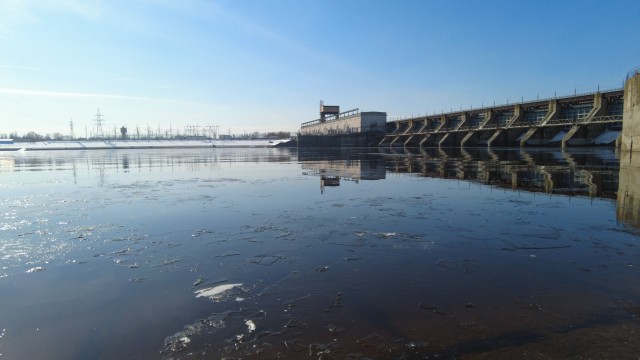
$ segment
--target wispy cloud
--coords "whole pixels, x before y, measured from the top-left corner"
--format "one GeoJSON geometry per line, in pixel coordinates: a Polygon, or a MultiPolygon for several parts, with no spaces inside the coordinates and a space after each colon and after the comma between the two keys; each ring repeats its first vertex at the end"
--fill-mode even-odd
{"type": "MultiPolygon", "coordinates": [[[[255,38],[278,49],[284,50],[294,56],[298,56],[305,59],[308,63],[315,64],[348,73],[353,77],[361,73],[361,66],[356,66],[350,62],[343,56],[336,56],[333,53],[325,51],[319,51],[317,46],[295,40],[292,36],[274,30],[259,23],[260,19],[253,19],[244,14],[240,14],[235,12],[227,11],[222,13],[237,30],[243,32],[246,36],[255,38]]],[[[311,80],[314,83],[320,83],[326,80],[317,77],[315,73],[304,71],[293,71],[293,68],[283,69],[298,78],[311,80]]]]}
{"type": "Polygon", "coordinates": [[[133,96],[108,94],[90,93],[64,92],[23,89],[7,88],[0,88],[0,93],[17,95],[30,96],[51,97],[74,98],[97,98],[114,99],[137,100],[156,101],[160,99],[153,99],[155,98],[133,96]]]}
{"type": "Polygon", "coordinates": [[[51,6],[63,11],[72,13],[79,17],[94,21],[96,21],[102,18],[108,10],[106,6],[108,2],[93,0],[50,0],[49,3],[51,6]]]}
{"type": "Polygon", "coordinates": [[[328,56],[326,53],[320,52],[304,44],[297,42],[286,36],[260,24],[255,20],[238,13],[218,8],[217,15],[226,19],[228,23],[247,36],[259,39],[274,46],[308,58],[336,65],[338,64],[335,57],[328,56]]]}
{"type": "Polygon", "coordinates": [[[41,70],[40,68],[34,67],[24,66],[16,65],[0,64],[0,68],[16,69],[29,70],[41,70]]]}
{"type": "Polygon", "coordinates": [[[16,25],[36,21],[37,17],[32,12],[27,1],[17,0],[4,0],[0,2],[0,12],[2,15],[2,19],[0,22],[0,37],[9,32],[16,25]]]}
{"type": "Polygon", "coordinates": [[[113,99],[122,100],[143,101],[180,103],[182,104],[203,105],[195,102],[172,99],[139,96],[122,95],[114,94],[88,93],[51,91],[42,90],[7,88],[0,88],[0,94],[6,94],[23,96],[42,97],[67,98],[77,98],[75,99],[86,98],[113,99]]]}
{"type": "Polygon", "coordinates": [[[48,13],[53,12],[74,14],[72,15],[91,21],[96,21],[104,17],[104,14],[109,12],[108,2],[95,0],[0,0],[0,12],[1,16],[0,27],[0,37],[4,36],[15,31],[15,28],[25,24],[36,23],[48,13]]]}
{"type": "Polygon", "coordinates": [[[214,22],[221,24],[227,28],[249,38],[253,38],[274,48],[274,52],[283,50],[296,56],[300,56],[315,62],[323,63],[333,67],[355,73],[358,68],[340,58],[326,52],[319,51],[314,47],[295,40],[290,36],[274,30],[262,24],[259,19],[252,18],[250,14],[241,13],[233,10],[233,2],[227,3],[221,2],[190,0],[181,1],[161,0],[147,0],[156,6],[163,7],[176,12],[180,12],[194,19],[199,19],[208,23],[214,22]]]}
{"type": "Polygon", "coordinates": [[[132,77],[127,76],[123,76],[115,79],[115,81],[120,82],[130,83],[133,82],[137,82],[137,79],[132,77]]]}

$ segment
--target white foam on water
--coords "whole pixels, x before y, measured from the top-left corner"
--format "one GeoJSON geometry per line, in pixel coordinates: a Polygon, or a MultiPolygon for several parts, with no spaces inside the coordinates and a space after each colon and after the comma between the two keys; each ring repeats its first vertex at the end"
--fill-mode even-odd
{"type": "Polygon", "coordinates": [[[245,320],[245,324],[247,325],[249,333],[250,333],[256,330],[256,326],[254,322],[251,320],[245,320]]]}
{"type": "Polygon", "coordinates": [[[205,297],[214,298],[236,287],[239,287],[243,285],[241,282],[237,284],[225,284],[213,287],[203,289],[195,291],[196,298],[201,297],[205,297]]]}

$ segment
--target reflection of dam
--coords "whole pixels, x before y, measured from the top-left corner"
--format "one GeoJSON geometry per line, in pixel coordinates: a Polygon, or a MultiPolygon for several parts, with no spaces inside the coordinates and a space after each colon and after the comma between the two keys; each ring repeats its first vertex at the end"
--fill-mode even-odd
{"type": "MultiPolygon", "coordinates": [[[[596,197],[614,199],[618,188],[619,161],[613,149],[586,149],[569,152],[558,149],[531,150],[519,149],[492,150],[484,148],[469,149],[451,148],[443,149],[431,148],[410,152],[405,149],[388,149],[375,153],[358,154],[353,152],[317,152],[313,154],[298,153],[303,168],[307,174],[317,176],[326,184],[331,179],[362,180],[385,179],[385,172],[416,174],[424,177],[465,180],[503,188],[562,195],[596,197]]],[[[332,180],[335,187],[339,182],[332,180]]]]}
{"type": "Polygon", "coordinates": [[[338,177],[349,180],[374,180],[385,179],[386,173],[384,162],[372,160],[360,160],[352,159],[350,160],[329,160],[309,162],[302,162],[301,167],[309,174],[320,175],[326,178],[333,177],[338,177]]]}
{"type": "Polygon", "coordinates": [[[357,181],[362,180],[374,180],[385,179],[386,173],[385,165],[384,161],[377,152],[363,152],[340,149],[317,149],[310,151],[298,151],[297,158],[304,172],[309,175],[324,176],[325,178],[334,177],[339,177],[344,179],[357,181]]]}
{"type": "MultiPolygon", "coordinates": [[[[387,156],[387,168],[391,171],[399,173],[412,173],[427,177],[464,180],[506,188],[566,195],[577,195],[593,197],[615,198],[618,180],[618,162],[613,151],[602,150],[589,152],[539,151],[511,150],[493,151],[485,149],[468,150],[462,149],[425,149],[411,156],[387,156]]],[[[392,155],[393,151],[386,154],[392,155]]]]}
{"type": "Polygon", "coordinates": [[[386,173],[384,160],[375,154],[370,154],[346,151],[336,149],[326,151],[298,152],[298,158],[305,175],[319,176],[320,180],[320,189],[323,194],[325,186],[340,186],[340,181],[343,180],[359,182],[361,180],[376,180],[385,179],[386,173]]]}
{"type": "Polygon", "coordinates": [[[623,152],[621,156],[620,165],[619,185],[617,195],[617,216],[618,220],[634,226],[640,226],[640,157],[637,156],[633,157],[627,152],[623,152]]]}
{"type": "Polygon", "coordinates": [[[320,185],[321,193],[324,193],[325,186],[340,186],[341,179],[345,180],[358,182],[361,180],[374,180],[385,179],[386,173],[384,162],[373,159],[351,159],[347,160],[324,160],[309,162],[302,162],[301,166],[307,175],[320,176],[320,185]]]}

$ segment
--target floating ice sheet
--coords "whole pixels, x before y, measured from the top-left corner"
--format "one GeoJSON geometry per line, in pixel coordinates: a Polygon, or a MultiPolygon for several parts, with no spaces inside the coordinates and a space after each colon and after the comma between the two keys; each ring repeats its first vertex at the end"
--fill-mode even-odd
{"type": "Polygon", "coordinates": [[[225,284],[216,286],[195,291],[196,298],[201,297],[208,297],[212,299],[218,298],[224,293],[234,288],[239,287],[243,285],[241,282],[236,284],[225,284]]]}

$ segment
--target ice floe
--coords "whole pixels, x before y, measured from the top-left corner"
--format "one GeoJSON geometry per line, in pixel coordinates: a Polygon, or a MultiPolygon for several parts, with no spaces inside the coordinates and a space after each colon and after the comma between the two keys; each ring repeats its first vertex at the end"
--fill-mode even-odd
{"type": "Polygon", "coordinates": [[[212,299],[218,299],[226,292],[230,290],[243,285],[241,282],[236,284],[225,284],[207,288],[195,291],[196,298],[203,297],[208,297],[212,299]]]}
{"type": "Polygon", "coordinates": [[[256,326],[254,322],[251,320],[245,320],[245,324],[247,325],[249,333],[250,333],[256,330],[256,326]]]}

